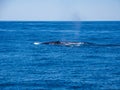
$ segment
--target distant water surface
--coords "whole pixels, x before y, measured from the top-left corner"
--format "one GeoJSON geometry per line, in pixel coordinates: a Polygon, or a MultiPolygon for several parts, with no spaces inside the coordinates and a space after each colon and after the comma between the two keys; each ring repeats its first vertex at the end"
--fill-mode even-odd
{"type": "Polygon", "coordinates": [[[120,90],[120,22],[2,22],[1,20],[0,25],[0,90],[38,90],[120,90]],[[57,40],[62,41],[85,42],[93,43],[98,45],[82,45],[78,47],[71,47],[52,45],[34,45],[34,42],[36,42],[59,41],[57,40]]]}

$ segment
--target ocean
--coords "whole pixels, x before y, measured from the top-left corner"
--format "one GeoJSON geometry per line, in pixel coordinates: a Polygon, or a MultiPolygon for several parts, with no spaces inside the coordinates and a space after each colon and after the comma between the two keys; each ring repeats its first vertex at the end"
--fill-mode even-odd
{"type": "Polygon", "coordinates": [[[52,21],[54,22],[46,21],[42,22],[36,21],[1,21],[0,24],[0,90],[120,90],[120,21],[93,21],[95,22],[89,21],[85,21],[79,22],[75,21],[52,21]],[[47,45],[41,44],[37,45],[33,42],[50,42],[53,41],[60,41],[75,42],[79,42],[83,43],[86,42],[90,44],[84,44],[77,46],[53,45],[47,45]]]}

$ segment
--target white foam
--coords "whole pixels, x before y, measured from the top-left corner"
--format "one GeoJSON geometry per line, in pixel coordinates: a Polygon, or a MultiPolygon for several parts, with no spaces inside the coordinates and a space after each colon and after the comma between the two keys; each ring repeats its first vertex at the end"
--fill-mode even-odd
{"type": "Polygon", "coordinates": [[[73,42],[66,42],[68,43],[64,42],[63,44],[67,46],[79,46],[84,44],[84,42],[77,42],[79,43],[73,42]]]}
{"type": "Polygon", "coordinates": [[[41,44],[41,42],[35,42],[32,44],[37,45],[41,44]]]}

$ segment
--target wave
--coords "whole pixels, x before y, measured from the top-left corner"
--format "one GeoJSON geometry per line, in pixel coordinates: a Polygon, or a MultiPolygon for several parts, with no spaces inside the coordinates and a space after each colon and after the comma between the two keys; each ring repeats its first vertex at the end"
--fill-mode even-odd
{"type": "MultiPolygon", "coordinates": [[[[73,30],[75,31],[71,30],[36,30],[36,32],[39,32],[37,31],[42,32],[51,32],[62,33],[66,33],[64,32],[69,33],[80,33],[80,31],[78,30],[73,30]]],[[[27,31],[23,30],[8,30],[0,29],[0,32],[34,32],[35,30],[25,30],[27,31]]]]}
{"type": "Polygon", "coordinates": [[[14,32],[18,30],[6,30],[0,29],[0,32],[14,32]]]}

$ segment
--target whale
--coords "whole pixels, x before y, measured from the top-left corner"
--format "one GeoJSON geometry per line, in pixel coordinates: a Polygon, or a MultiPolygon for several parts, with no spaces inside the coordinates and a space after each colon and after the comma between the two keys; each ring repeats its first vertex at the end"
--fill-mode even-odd
{"type": "Polygon", "coordinates": [[[34,42],[34,45],[44,44],[45,45],[57,45],[70,46],[74,46],[87,45],[98,45],[93,43],[87,42],[79,42],[65,41],[49,41],[47,42],[34,42]]]}
{"type": "Polygon", "coordinates": [[[48,42],[34,42],[35,45],[43,44],[46,45],[54,45],[67,46],[79,46],[84,44],[88,44],[89,43],[81,42],[74,42],[62,41],[52,41],[48,42]]]}
{"type": "Polygon", "coordinates": [[[42,42],[41,44],[56,45],[67,45],[65,46],[69,45],[67,46],[72,45],[79,45],[77,46],[82,45],[84,45],[82,44],[87,45],[96,45],[94,43],[86,42],[75,42],[63,41],[53,41],[49,42],[42,42]]]}
{"type": "Polygon", "coordinates": [[[88,45],[93,45],[93,43],[85,42],[76,42],[62,41],[51,41],[47,42],[34,42],[34,45],[44,44],[45,45],[54,45],[67,46],[75,46],[88,45]]]}
{"type": "Polygon", "coordinates": [[[37,45],[41,45],[39,44],[48,45],[52,45],[65,46],[70,46],[68,47],[75,46],[97,46],[101,47],[99,46],[106,47],[120,47],[120,44],[99,44],[88,42],[77,42],[63,41],[51,41],[47,42],[35,42],[32,44],[37,45]]]}

